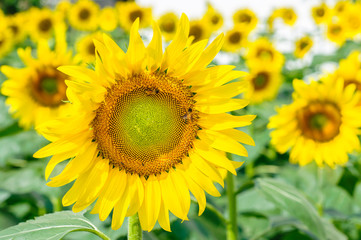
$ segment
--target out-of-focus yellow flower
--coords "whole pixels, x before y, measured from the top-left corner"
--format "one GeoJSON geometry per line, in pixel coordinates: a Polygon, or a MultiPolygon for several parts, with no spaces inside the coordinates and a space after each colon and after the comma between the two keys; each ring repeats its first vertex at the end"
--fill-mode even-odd
{"type": "Polygon", "coordinates": [[[59,15],[49,9],[45,8],[41,9],[33,8],[33,10],[32,8],[28,14],[29,24],[29,26],[28,33],[32,39],[36,42],[42,39],[48,39],[52,37],[54,33],[54,30],[58,25],[63,24],[59,15]]]}
{"type": "Polygon", "coordinates": [[[236,11],[233,16],[233,20],[234,24],[240,27],[246,29],[244,30],[250,31],[254,29],[257,25],[258,21],[258,19],[256,15],[252,10],[248,9],[241,9],[237,11],[236,11]]]}
{"type": "Polygon", "coordinates": [[[152,9],[150,8],[144,8],[140,6],[134,2],[118,2],[116,5],[120,19],[120,24],[123,29],[128,32],[129,32],[132,25],[134,21],[138,18],[140,19],[140,28],[144,28],[150,26],[152,21],[152,9]]]}
{"type": "Polygon", "coordinates": [[[87,31],[93,31],[97,29],[98,28],[98,24],[99,6],[94,2],[90,0],[79,0],[79,1],[72,5],[68,12],[68,18],[70,25],[74,28],[78,30],[87,31]]]}
{"type": "Polygon", "coordinates": [[[96,32],[84,36],[77,40],[76,45],[76,51],[77,53],[75,57],[76,60],[85,64],[94,63],[95,59],[95,46],[93,40],[94,39],[98,40],[102,39],[102,35],[101,32],[96,32]]]}
{"type": "Polygon", "coordinates": [[[340,46],[345,42],[347,33],[345,28],[345,24],[340,21],[336,21],[338,22],[329,22],[327,26],[327,30],[326,35],[329,40],[335,43],[340,46]]]}
{"type": "Polygon", "coordinates": [[[316,24],[326,23],[329,22],[331,17],[332,17],[332,13],[331,9],[327,6],[327,4],[323,2],[319,5],[312,8],[312,16],[316,24]]]}
{"type": "Polygon", "coordinates": [[[194,21],[190,21],[189,37],[194,37],[193,42],[193,43],[209,38],[211,34],[211,32],[208,25],[205,21],[199,20],[192,20],[194,21]]]}
{"type": "Polygon", "coordinates": [[[1,58],[9,52],[10,52],[13,46],[13,42],[11,37],[12,35],[11,31],[4,26],[3,29],[1,26],[0,29],[0,58],[1,58]]]}
{"type": "Polygon", "coordinates": [[[20,69],[9,66],[2,66],[1,71],[5,74],[8,79],[3,83],[1,91],[7,98],[5,103],[11,106],[9,110],[14,117],[19,119],[19,123],[22,127],[29,128],[35,125],[35,127],[45,122],[57,117],[64,116],[69,113],[69,104],[64,103],[67,99],[66,91],[67,87],[64,81],[70,78],[56,69],[61,65],[73,65],[77,64],[73,60],[71,52],[67,51],[67,46],[65,36],[65,27],[60,25],[55,28],[55,51],[51,50],[46,40],[39,40],[37,50],[37,58],[33,58],[31,54],[31,48],[22,49],[18,49],[19,55],[26,67],[20,69]]]}
{"type": "Polygon", "coordinates": [[[99,24],[101,29],[105,31],[114,31],[118,25],[118,18],[117,13],[115,9],[111,7],[105,7],[100,11],[99,20],[99,24]]]}
{"type": "Polygon", "coordinates": [[[258,104],[275,98],[282,82],[281,73],[276,69],[272,68],[272,66],[266,65],[259,65],[250,69],[250,74],[246,76],[247,87],[247,91],[245,93],[244,98],[250,100],[250,104],[258,104]]]}
{"type": "Polygon", "coordinates": [[[211,4],[208,4],[208,7],[206,12],[202,20],[206,22],[206,25],[207,23],[211,32],[216,31],[220,29],[223,25],[223,17],[221,13],[215,9],[213,8],[211,4]]]}
{"type": "Polygon", "coordinates": [[[342,20],[342,23],[345,25],[346,37],[352,38],[357,35],[361,33],[361,4],[357,3],[359,4],[354,4],[341,14],[339,15],[342,20]]]}
{"type": "Polygon", "coordinates": [[[267,20],[267,24],[271,32],[272,30],[273,32],[273,26],[274,22],[277,18],[281,18],[285,24],[292,26],[293,26],[297,19],[297,15],[296,14],[292,8],[280,8],[275,10],[274,10],[270,17],[267,20]]]}
{"type": "Polygon", "coordinates": [[[16,13],[18,14],[8,16],[6,20],[7,22],[7,27],[10,29],[12,41],[14,41],[14,43],[18,43],[24,40],[25,37],[27,32],[24,24],[26,23],[26,15],[22,13],[16,13]]]}
{"type": "MultiPolygon", "coordinates": [[[[329,78],[333,79],[335,81],[339,81],[341,78],[344,82],[345,87],[349,85],[355,85],[357,92],[361,93],[361,56],[359,51],[353,51],[347,58],[340,61],[338,69],[333,73],[329,75],[329,78]]],[[[361,105],[361,98],[358,104],[359,105],[361,105]]]]}
{"type": "Polygon", "coordinates": [[[333,9],[333,10],[335,13],[335,15],[338,15],[344,13],[351,5],[352,7],[352,3],[348,1],[342,0],[340,1],[338,1],[335,5],[333,9]]]}
{"type": "Polygon", "coordinates": [[[290,149],[290,161],[302,165],[306,165],[314,160],[321,167],[325,163],[331,167],[335,167],[335,165],[345,165],[349,159],[347,154],[360,149],[360,142],[357,135],[361,126],[361,110],[358,105],[360,94],[354,94],[355,86],[350,86],[344,87],[343,80],[337,81],[330,81],[327,79],[321,82],[312,81],[309,85],[301,80],[294,80],[293,85],[295,92],[293,96],[294,101],[290,104],[277,109],[278,114],[270,118],[269,128],[274,128],[275,130],[271,132],[271,144],[274,145],[278,152],[284,153],[290,149]]]}
{"type": "Polygon", "coordinates": [[[63,19],[67,18],[68,12],[70,9],[72,5],[72,3],[68,0],[63,0],[59,2],[56,6],[55,11],[57,11],[63,18],[63,19]]]}
{"type": "Polygon", "coordinates": [[[305,36],[299,39],[295,42],[295,49],[294,53],[295,57],[299,58],[303,58],[306,53],[312,48],[313,44],[313,42],[310,36],[305,36]]]}
{"type": "Polygon", "coordinates": [[[169,12],[170,13],[166,13],[159,18],[158,23],[160,30],[166,41],[169,41],[173,39],[177,30],[178,21],[179,21],[178,17],[176,14],[169,12]]]}
{"type": "Polygon", "coordinates": [[[248,41],[248,36],[249,32],[247,31],[239,25],[235,26],[234,27],[234,28],[228,31],[225,35],[225,40],[224,44],[222,48],[224,51],[231,52],[235,52],[239,51],[242,47],[245,47],[248,41]]]}
{"type": "Polygon", "coordinates": [[[266,38],[259,38],[254,42],[249,45],[248,52],[246,56],[246,63],[249,67],[250,68],[255,68],[260,65],[263,65],[272,66],[272,68],[280,70],[282,68],[284,61],[284,57],[279,51],[275,49],[271,42],[266,38]]]}

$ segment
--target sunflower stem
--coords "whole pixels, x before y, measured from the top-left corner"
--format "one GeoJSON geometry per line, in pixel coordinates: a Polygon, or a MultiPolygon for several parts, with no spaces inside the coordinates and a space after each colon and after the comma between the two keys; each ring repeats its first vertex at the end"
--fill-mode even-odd
{"type": "Polygon", "coordinates": [[[139,220],[138,214],[137,213],[128,218],[128,240],[141,240],[142,238],[142,229],[139,220]]]}
{"type": "Polygon", "coordinates": [[[227,190],[226,188],[227,193],[228,201],[229,219],[227,225],[227,240],[236,240],[237,238],[238,231],[237,230],[236,205],[236,196],[234,190],[234,176],[230,173],[228,172],[226,180],[227,186],[227,190]]]}

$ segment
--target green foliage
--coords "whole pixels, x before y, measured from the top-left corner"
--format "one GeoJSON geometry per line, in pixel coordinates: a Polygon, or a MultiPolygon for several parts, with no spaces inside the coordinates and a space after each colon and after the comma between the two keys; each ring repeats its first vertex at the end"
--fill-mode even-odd
{"type": "Polygon", "coordinates": [[[74,213],[70,211],[61,212],[50,214],[35,218],[35,220],[28,220],[27,222],[5,229],[7,230],[0,231],[0,240],[5,240],[9,239],[18,240],[22,239],[55,240],[61,239],[67,234],[77,231],[85,231],[93,233],[100,236],[104,235],[87,219],[80,213],[74,213]]]}

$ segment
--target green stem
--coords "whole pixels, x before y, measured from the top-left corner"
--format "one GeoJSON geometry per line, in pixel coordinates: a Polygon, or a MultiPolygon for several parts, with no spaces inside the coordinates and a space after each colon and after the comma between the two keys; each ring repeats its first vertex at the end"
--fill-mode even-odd
{"type": "Polygon", "coordinates": [[[238,231],[237,227],[236,204],[236,196],[234,190],[234,176],[230,173],[228,173],[227,176],[226,181],[227,185],[227,189],[226,189],[228,200],[229,220],[227,224],[227,240],[236,240],[238,231]]]}
{"type": "Polygon", "coordinates": [[[139,220],[138,214],[136,214],[128,218],[128,240],[141,240],[142,238],[142,231],[141,226],[139,220]]]}

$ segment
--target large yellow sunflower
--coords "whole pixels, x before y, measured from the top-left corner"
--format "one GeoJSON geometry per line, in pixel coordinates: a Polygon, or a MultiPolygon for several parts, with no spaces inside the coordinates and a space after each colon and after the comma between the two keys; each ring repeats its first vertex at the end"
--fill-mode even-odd
{"type": "Polygon", "coordinates": [[[140,28],[144,28],[150,26],[152,21],[152,9],[150,8],[145,8],[141,7],[137,4],[134,2],[118,2],[116,6],[116,7],[118,11],[120,24],[123,29],[128,32],[129,32],[132,25],[137,18],[139,18],[139,24],[140,28]]]}
{"type": "Polygon", "coordinates": [[[166,41],[169,41],[173,39],[176,33],[178,24],[179,18],[176,14],[169,12],[170,13],[166,13],[159,18],[158,23],[160,30],[166,41]]]}
{"type": "Polygon", "coordinates": [[[246,62],[249,67],[252,68],[256,67],[260,65],[266,65],[270,66],[275,69],[281,69],[283,65],[284,61],[284,57],[272,44],[267,38],[260,38],[255,41],[249,45],[248,52],[246,56],[246,62]]]}
{"type": "Polygon", "coordinates": [[[246,78],[247,90],[244,95],[244,99],[249,99],[252,104],[258,104],[270,100],[274,99],[277,95],[277,94],[282,82],[282,78],[279,70],[275,69],[270,65],[263,64],[263,65],[260,64],[250,69],[250,74],[246,78]]]}
{"type": "Polygon", "coordinates": [[[252,10],[248,9],[241,9],[237,11],[236,11],[233,16],[233,20],[234,24],[240,27],[246,31],[250,31],[254,29],[257,25],[258,21],[258,19],[256,15],[252,10]]]}
{"type": "Polygon", "coordinates": [[[99,6],[94,2],[90,0],[80,0],[78,1],[72,5],[68,11],[68,18],[70,25],[76,29],[86,31],[93,31],[97,29],[98,28],[98,24],[99,6]]]}
{"type": "Polygon", "coordinates": [[[355,86],[350,85],[345,88],[343,81],[334,81],[326,80],[323,82],[312,82],[308,84],[300,80],[294,80],[293,85],[295,90],[293,103],[289,105],[277,109],[278,114],[270,118],[269,128],[276,128],[271,133],[271,142],[281,154],[290,149],[290,162],[305,165],[314,160],[320,166],[326,164],[334,168],[335,164],[344,165],[348,160],[347,154],[360,149],[360,143],[357,136],[361,122],[361,107],[357,106],[360,96],[354,94],[355,86]]]}
{"type": "Polygon", "coordinates": [[[305,54],[309,52],[313,45],[313,42],[310,36],[305,36],[299,39],[295,42],[295,48],[294,55],[298,58],[303,58],[305,54]]]}
{"type": "Polygon", "coordinates": [[[56,46],[54,51],[51,51],[48,45],[44,40],[38,43],[37,59],[32,57],[30,48],[22,49],[17,50],[19,55],[26,67],[20,69],[7,66],[2,66],[1,71],[9,78],[3,83],[1,91],[7,97],[6,102],[10,107],[10,112],[14,117],[19,119],[19,124],[24,127],[28,128],[34,125],[36,126],[53,118],[67,114],[69,110],[69,105],[63,102],[67,101],[65,79],[68,78],[66,74],[60,72],[56,69],[61,65],[74,64],[72,57],[72,53],[67,51],[64,29],[56,32],[56,46]]]}
{"type": "Polygon", "coordinates": [[[150,231],[158,220],[161,227],[170,232],[169,211],[179,218],[186,220],[190,205],[190,191],[199,202],[199,215],[204,211],[206,202],[204,191],[214,196],[220,195],[212,182],[223,184],[219,169],[225,169],[235,174],[235,168],[243,163],[233,162],[224,156],[224,151],[244,156],[248,154],[240,142],[253,145],[253,140],[246,134],[233,128],[249,125],[255,116],[233,116],[226,113],[244,107],[249,101],[233,98],[245,89],[239,81],[228,82],[243,76],[245,72],[233,71],[233,66],[206,67],[221,48],[223,35],[218,36],[206,49],[207,40],[188,46],[189,24],[187,17],[183,14],[175,38],[163,53],[161,35],[158,25],[154,25],[153,40],[145,47],[138,32],[139,20],[135,21],[130,32],[129,48],[125,54],[106,34],[102,41],[95,41],[98,56],[94,71],[83,67],[60,67],[61,71],[73,77],[74,81],[68,82],[67,96],[76,110],[73,117],[51,122],[42,129],[43,135],[53,142],[34,154],[35,158],[53,155],[46,169],[46,179],[58,163],[67,159],[72,158],[60,175],[52,178],[48,185],[55,187],[75,181],[72,187],[63,198],[63,204],[67,206],[73,204],[73,211],[77,212],[83,210],[96,200],[92,213],[99,213],[100,220],[105,220],[113,209],[112,228],[117,229],[121,226],[125,217],[138,213],[142,229],[150,231]]]}

